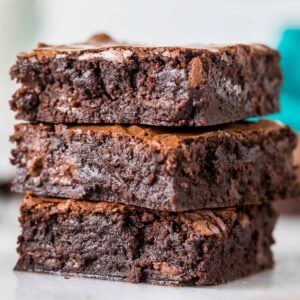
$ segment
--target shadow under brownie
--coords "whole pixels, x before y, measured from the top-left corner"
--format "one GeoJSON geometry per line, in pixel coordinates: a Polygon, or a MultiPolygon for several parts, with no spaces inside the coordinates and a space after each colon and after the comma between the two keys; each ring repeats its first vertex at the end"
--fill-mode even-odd
{"type": "Polygon", "coordinates": [[[20,258],[14,270],[38,272],[62,275],[93,277],[103,279],[174,285],[206,285],[219,284],[251,274],[272,267],[273,263],[270,247],[273,242],[272,232],[276,219],[276,214],[268,204],[263,205],[204,210],[197,210],[192,212],[176,213],[162,212],[130,206],[100,202],[93,202],[44,198],[36,198],[26,194],[21,207],[20,222],[23,229],[18,241],[18,251],[20,258]]]}

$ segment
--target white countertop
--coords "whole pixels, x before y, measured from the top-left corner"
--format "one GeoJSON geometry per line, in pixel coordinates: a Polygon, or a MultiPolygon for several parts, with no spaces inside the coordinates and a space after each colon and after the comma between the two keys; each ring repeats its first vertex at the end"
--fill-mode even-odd
{"type": "Polygon", "coordinates": [[[276,262],[275,268],[271,270],[223,285],[210,287],[186,287],[182,288],[164,287],[142,284],[134,284],[104,281],[94,279],[74,278],[67,279],[59,276],[14,272],[12,270],[17,259],[15,248],[16,240],[19,230],[17,223],[18,201],[4,201],[0,201],[0,300],[7,300],[30,300],[41,299],[45,300],[52,299],[74,300],[93,299],[141,299],[145,300],[150,299],[178,300],[183,299],[220,299],[225,300],[246,299],[284,299],[293,300],[300,299],[300,217],[281,217],[275,231],[276,244],[273,248],[276,262]]]}

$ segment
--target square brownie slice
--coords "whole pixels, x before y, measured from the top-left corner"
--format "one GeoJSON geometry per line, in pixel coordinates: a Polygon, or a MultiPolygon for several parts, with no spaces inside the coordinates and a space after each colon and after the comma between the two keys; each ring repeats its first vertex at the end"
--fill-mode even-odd
{"type": "Polygon", "coordinates": [[[17,146],[13,153],[12,163],[17,166],[17,173],[12,185],[15,192],[31,192],[36,195],[113,202],[119,202],[158,210],[181,211],[203,208],[224,207],[237,205],[256,204],[277,199],[286,199],[295,191],[296,174],[293,164],[292,152],[296,144],[296,136],[289,128],[270,121],[263,121],[256,123],[242,122],[210,129],[190,129],[150,128],[135,126],[78,126],[31,124],[17,125],[12,140],[16,142],[17,146]]]}
{"type": "Polygon", "coordinates": [[[217,45],[182,47],[158,47],[140,46],[117,43],[104,34],[91,38],[87,43],[62,46],[53,46],[41,44],[35,49],[18,55],[16,63],[11,70],[11,76],[23,85],[15,94],[11,102],[11,108],[17,112],[17,118],[34,122],[63,123],[99,123],[138,124],[164,126],[205,126],[232,122],[252,116],[264,115],[278,111],[278,99],[281,76],[279,65],[279,56],[277,52],[263,45],[217,45]]]}
{"type": "Polygon", "coordinates": [[[176,213],[162,212],[137,207],[101,202],[96,203],[84,201],[37,198],[27,195],[22,203],[20,221],[22,228],[22,233],[18,241],[18,252],[20,256],[15,270],[74,276],[83,276],[103,279],[173,285],[206,285],[219,284],[251,274],[272,267],[273,261],[270,247],[273,243],[272,232],[276,219],[276,214],[269,205],[237,207],[176,213]]]}

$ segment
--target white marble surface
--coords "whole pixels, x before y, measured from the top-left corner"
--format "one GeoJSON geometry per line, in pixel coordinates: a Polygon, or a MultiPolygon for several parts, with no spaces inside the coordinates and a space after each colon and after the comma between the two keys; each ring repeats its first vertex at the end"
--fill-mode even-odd
{"type": "Polygon", "coordinates": [[[162,299],[166,300],[193,299],[220,299],[224,300],[247,299],[284,299],[293,300],[300,299],[300,217],[282,217],[279,221],[275,232],[276,244],[273,248],[275,254],[276,264],[275,269],[240,280],[220,286],[195,288],[178,288],[154,286],[142,284],[131,284],[79,278],[64,279],[64,277],[14,272],[12,270],[17,258],[15,251],[16,238],[19,230],[17,225],[18,205],[17,201],[4,201],[0,201],[0,300],[7,300],[30,300],[41,299],[45,300],[52,299],[61,300],[104,299],[162,299]]]}

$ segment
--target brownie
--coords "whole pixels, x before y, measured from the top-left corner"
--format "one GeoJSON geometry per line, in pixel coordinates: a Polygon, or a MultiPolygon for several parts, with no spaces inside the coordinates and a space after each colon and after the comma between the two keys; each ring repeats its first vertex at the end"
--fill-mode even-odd
{"type": "Polygon", "coordinates": [[[281,83],[281,75],[279,65],[279,56],[277,52],[265,46],[257,44],[249,45],[218,45],[179,47],[154,47],[119,44],[106,35],[100,34],[81,44],[54,46],[41,44],[34,50],[20,54],[11,70],[11,76],[23,85],[15,94],[11,102],[11,108],[17,112],[17,118],[33,122],[66,123],[120,123],[168,126],[198,126],[222,124],[236,121],[252,116],[264,115],[278,111],[278,89],[281,83]]]}
{"type": "MultiPolygon", "coordinates": [[[[11,190],[11,180],[7,179],[3,179],[1,180],[0,181],[0,196],[9,196],[11,193],[10,188],[11,190]]],[[[3,199],[6,199],[6,197],[3,197],[3,199]]],[[[2,200],[2,197],[1,198],[2,200]]]]}
{"type": "Polygon", "coordinates": [[[125,205],[102,202],[96,203],[84,201],[37,198],[27,195],[22,203],[20,221],[22,228],[22,233],[18,240],[18,251],[20,258],[14,270],[29,271],[71,276],[76,275],[103,279],[176,285],[209,285],[223,283],[272,267],[273,263],[270,247],[273,242],[272,232],[276,219],[276,214],[269,205],[226,208],[177,213],[163,212],[125,205]]]}
{"type": "Polygon", "coordinates": [[[285,200],[279,200],[274,202],[274,207],[279,214],[282,214],[288,216],[299,216],[300,214],[300,197],[295,197],[297,198],[293,198],[285,200]]]}
{"type": "Polygon", "coordinates": [[[294,163],[296,167],[298,185],[297,185],[299,189],[294,196],[289,199],[285,200],[281,200],[275,201],[274,205],[276,210],[281,214],[294,215],[300,215],[300,135],[298,135],[298,141],[296,149],[295,149],[293,154],[294,158],[294,163]]]}
{"type": "Polygon", "coordinates": [[[134,126],[99,126],[78,126],[31,124],[20,124],[15,127],[15,133],[12,139],[17,145],[13,153],[12,163],[17,166],[17,172],[12,189],[17,192],[31,192],[36,195],[80,199],[87,199],[95,201],[120,202],[158,210],[181,211],[203,208],[223,207],[236,205],[257,204],[275,199],[287,199],[293,191],[296,177],[292,159],[292,152],[296,143],[296,136],[289,128],[271,121],[261,121],[257,123],[244,122],[220,126],[213,129],[153,128],[134,126]]]}

